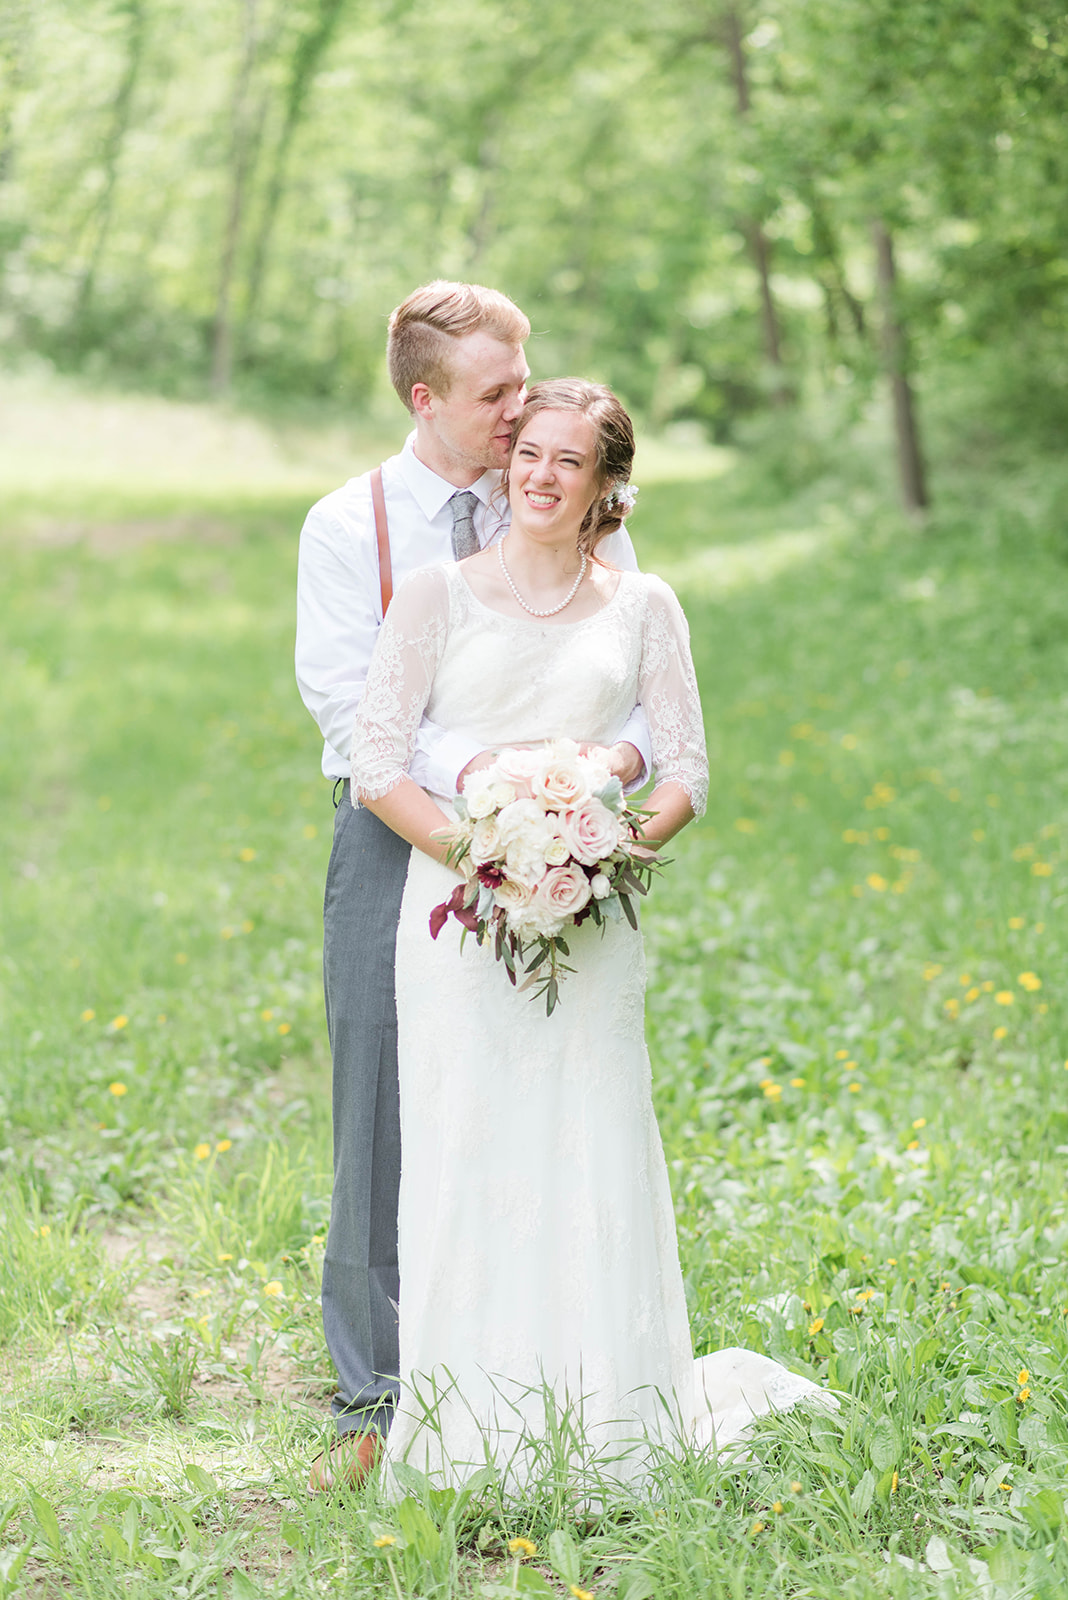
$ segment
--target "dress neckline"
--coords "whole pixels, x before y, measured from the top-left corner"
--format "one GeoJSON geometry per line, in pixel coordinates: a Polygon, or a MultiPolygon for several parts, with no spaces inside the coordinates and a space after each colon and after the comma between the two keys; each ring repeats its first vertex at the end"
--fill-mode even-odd
{"type": "Polygon", "coordinates": [[[623,569],[619,570],[616,587],[609,599],[596,611],[588,616],[566,621],[530,616],[517,617],[500,611],[489,605],[477,595],[461,572],[459,563],[452,563],[455,575],[469,599],[477,608],[502,621],[543,628],[577,628],[601,618],[616,604],[623,589],[627,574],[623,569]]]}

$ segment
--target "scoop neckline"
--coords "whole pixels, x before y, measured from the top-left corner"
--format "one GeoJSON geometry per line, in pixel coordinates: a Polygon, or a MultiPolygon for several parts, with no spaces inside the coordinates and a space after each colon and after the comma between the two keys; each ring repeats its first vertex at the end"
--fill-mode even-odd
{"type": "Polygon", "coordinates": [[[597,620],[616,604],[623,588],[627,573],[621,568],[618,574],[619,580],[612,595],[597,611],[586,617],[560,622],[551,619],[525,615],[520,617],[501,612],[484,601],[477,595],[461,572],[461,563],[452,563],[456,575],[471,601],[480,609],[502,621],[554,628],[576,628],[597,620]]]}

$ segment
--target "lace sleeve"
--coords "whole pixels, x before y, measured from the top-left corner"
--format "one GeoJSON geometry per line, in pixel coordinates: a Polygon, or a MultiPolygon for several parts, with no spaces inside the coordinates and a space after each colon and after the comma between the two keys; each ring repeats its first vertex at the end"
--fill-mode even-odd
{"type": "Polygon", "coordinates": [[[657,782],[676,781],[686,789],[696,814],[701,816],[706,806],[708,786],[708,768],[702,714],[685,615],[672,590],[658,578],[649,577],[643,628],[639,697],[650,725],[657,782]]]}
{"type": "Polygon", "coordinates": [[[351,753],[351,793],[353,804],[383,797],[406,777],[421,719],[446,640],[448,628],[448,585],[443,568],[423,568],[409,575],[398,588],[378,634],[356,720],[351,753]]]}

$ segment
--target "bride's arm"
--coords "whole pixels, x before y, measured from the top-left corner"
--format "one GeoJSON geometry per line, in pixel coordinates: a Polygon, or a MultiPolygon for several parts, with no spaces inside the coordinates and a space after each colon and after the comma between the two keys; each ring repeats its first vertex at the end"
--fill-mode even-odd
{"type": "Polygon", "coordinates": [[[658,781],[644,808],[656,814],[644,825],[649,842],[663,845],[704,810],[708,785],[708,768],[702,715],[685,616],[672,590],[658,579],[650,579],[644,623],[639,695],[649,721],[658,781]]]}
{"type": "Polygon", "coordinates": [[[385,795],[377,799],[362,798],[361,803],[403,839],[433,858],[445,862],[447,846],[444,840],[434,837],[435,831],[439,834],[448,824],[440,809],[424,790],[409,778],[404,778],[385,795]]]}
{"type": "Polygon", "coordinates": [[[448,629],[448,582],[441,567],[417,570],[399,585],[379,632],[352,736],[351,803],[368,808],[404,839],[437,859],[443,859],[446,846],[431,836],[446,826],[446,820],[431,798],[407,775],[419,729],[446,641],[448,629]]]}

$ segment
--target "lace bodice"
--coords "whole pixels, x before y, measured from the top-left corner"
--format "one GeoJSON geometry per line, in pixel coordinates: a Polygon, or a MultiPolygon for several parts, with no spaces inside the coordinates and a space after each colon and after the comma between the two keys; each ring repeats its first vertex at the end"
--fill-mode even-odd
{"type": "Polygon", "coordinates": [[[613,598],[595,615],[568,624],[507,616],[484,605],[472,592],[457,565],[421,568],[399,586],[380,632],[358,715],[352,749],[353,798],[379,799],[405,777],[422,715],[444,728],[467,734],[487,748],[535,743],[560,736],[591,743],[612,743],[635,705],[642,704],[649,722],[658,782],[677,780],[686,790],[696,813],[704,811],[708,782],[702,718],[685,617],[671,589],[654,575],[623,572],[613,598]]]}

